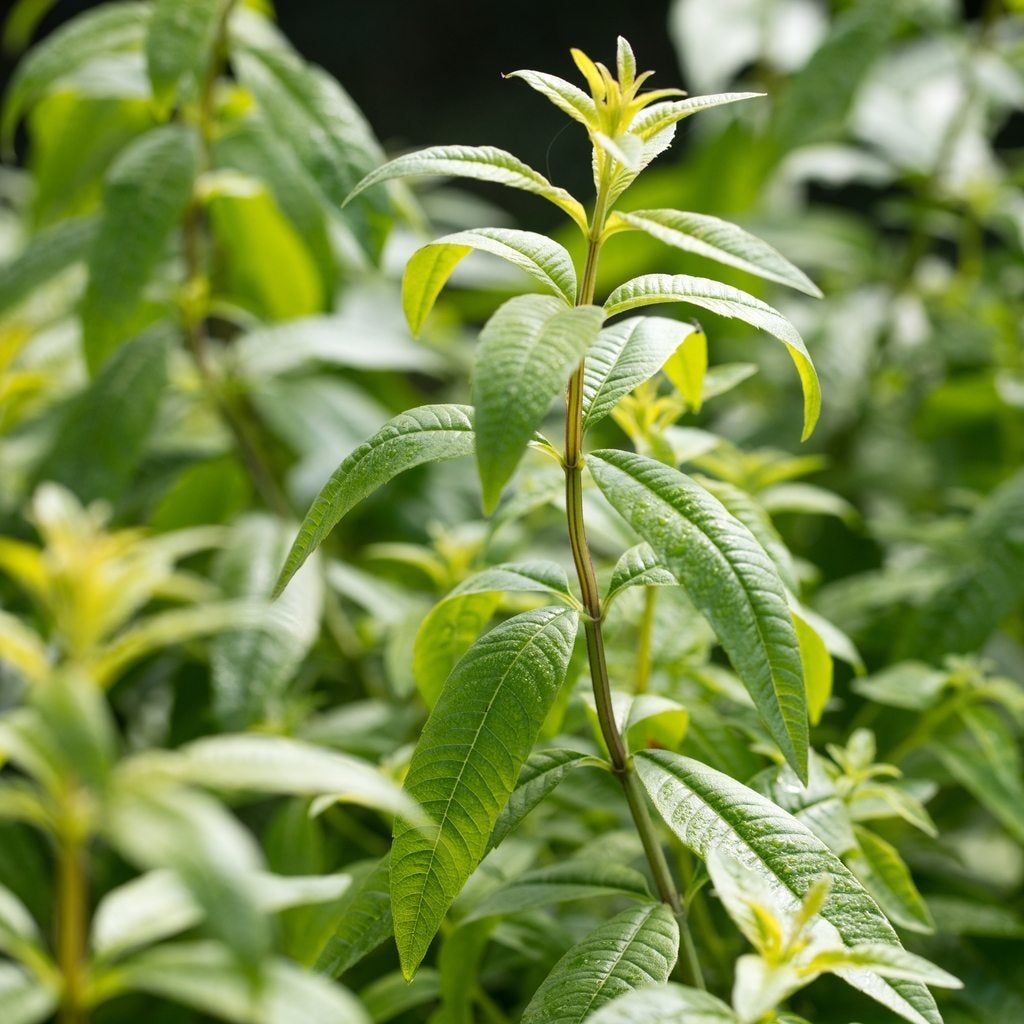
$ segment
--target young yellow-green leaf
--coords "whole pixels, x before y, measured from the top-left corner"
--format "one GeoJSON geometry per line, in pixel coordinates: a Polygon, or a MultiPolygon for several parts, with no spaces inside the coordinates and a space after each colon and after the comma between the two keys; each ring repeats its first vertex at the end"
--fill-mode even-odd
{"type": "Polygon", "coordinates": [[[513,617],[484,635],[467,652],[446,682],[417,745],[406,780],[406,791],[433,821],[423,829],[397,821],[391,859],[392,908],[402,969],[407,978],[415,972],[454,898],[485,853],[494,826],[513,789],[563,681],[576,636],[578,614],[574,609],[547,607],[513,617]]]}
{"type": "Polygon", "coordinates": [[[822,638],[810,622],[794,609],[792,613],[794,626],[799,641],[801,660],[803,668],[809,719],[811,725],[817,725],[831,696],[833,680],[833,660],[822,638]]]}
{"type": "Polygon", "coordinates": [[[676,350],[697,330],[693,325],[663,317],[641,316],[623,320],[600,331],[598,338],[587,354],[584,379],[583,410],[584,429],[588,429],[607,416],[621,399],[659,371],[676,350]]]}
{"type": "Polygon", "coordinates": [[[403,308],[413,335],[418,335],[438,296],[457,265],[472,250],[486,252],[504,259],[518,267],[537,281],[545,291],[565,299],[570,306],[575,302],[577,286],[575,269],[570,255],[561,245],[538,233],[504,228],[482,228],[464,231],[442,237],[416,251],[406,265],[402,287],[403,308]]]}
{"type": "Polygon", "coordinates": [[[583,231],[587,231],[587,217],[582,205],[566,191],[553,185],[539,173],[506,151],[490,146],[445,146],[428,148],[396,158],[371,172],[359,182],[345,201],[346,204],[371,187],[381,182],[398,178],[432,176],[461,177],[501,184],[536,194],[550,201],[568,214],[583,231]]]}
{"type": "Polygon", "coordinates": [[[490,894],[472,909],[462,921],[476,920],[490,916],[510,914],[560,903],[603,896],[624,896],[647,903],[652,901],[646,877],[637,870],[620,864],[603,862],[596,859],[575,859],[526,872],[490,894]]]}
{"type": "Polygon", "coordinates": [[[590,1014],[621,995],[647,986],[666,983],[678,956],[679,931],[676,921],[666,904],[655,904],[626,909],[598,927],[559,960],[534,995],[523,1014],[522,1024],[581,1024],[590,1014]]]}
{"type": "Polygon", "coordinates": [[[7,91],[0,128],[0,141],[6,152],[10,150],[15,128],[26,111],[61,81],[99,58],[137,51],[142,48],[151,11],[149,5],[133,2],[109,3],[75,17],[36,45],[17,66],[7,91]]]}
{"type": "Polygon", "coordinates": [[[823,294],[803,273],[769,244],[732,223],[709,215],[664,209],[654,209],[612,214],[608,227],[613,230],[621,225],[642,231],[669,245],[789,286],[819,299],[823,294]]]}
{"type": "Polygon", "coordinates": [[[591,96],[571,83],[557,76],[546,73],[529,70],[520,70],[505,75],[506,78],[518,78],[524,81],[532,88],[544,96],[565,113],[590,129],[596,128],[599,120],[596,105],[591,96]]]}
{"type": "Polygon", "coordinates": [[[709,993],[671,983],[646,987],[623,994],[600,1008],[597,1012],[587,1018],[587,1024],[741,1024],[740,1020],[728,1005],[709,993]]]}
{"type": "MultiPolygon", "coordinates": [[[[875,902],[837,856],[802,823],[770,801],[731,778],[692,759],[665,751],[641,751],[634,756],[634,765],[658,812],[683,844],[705,860],[715,852],[731,856],[763,877],[782,901],[795,910],[823,873],[832,879],[832,888],[811,931],[818,930],[832,945],[837,938],[848,947],[867,942],[902,948],[895,932],[875,902]]],[[[928,988],[916,982],[884,979],[870,970],[844,969],[839,974],[845,981],[915,1024],[941,1024],[941,1018],[928,988]]]]}
{"type": "Polygon", "coordinates": [[[513,298],[498,309],[481,332],[473,380],[472,393],[477,441],[476,450],[484,510],[489,515],[497,506],[502,490],[516,469],[528,443],[557,395],[563,390],[571,370],[596,340],[604,317],[598,306],[584,306],[567,309],[564,302],[551,296],[527,295],[513,298]]]}
{"type": "Polygon", "coordinates": [[[740,290],[709,279],[680,275],[652,274],[632,279],[613,291],[604,305],[608,317],[638,307],[665,302],[684,302],[704,308],[724,317],[739,319],[778,338],[786,345],[800,378],[804,396],[804,424],[802,439],[806,439],[813,430],[820,412],[821,398],[817,375],[803,340],[795,327],[771,306],[740,290]]]}
{"type": "Polygon", "coordinates": [[[515,787],[492,832],[489,843],[490,848],[496,847],[520,824],[522,820],[550,794],[570,771],[579,767],[591,766],[600,767],[604,763],[594,756],[563,748],[553,748],[532,753],[524,765],[515,787]]]}
{"type": "Polygon", "coordinates": [[[192,196],[193,185],[199,165],[199,143],[195,132],[182,125],[167,125],[150,131],[131,144],[118,158],[107,176],[100,225],[89,256],[89,281],[81,304],[82,342],[89,369],[94,373],[118,346],[131,337],[144,290],[174,231],[180,224],[192,196]]]}
{"type": "Polygon", "coordinates": [[[12,666],[28,680],[32,682],[40,682],[48,674],[50,662],[46,644],[42,637],[19,617],[6,612],[0,609],[0,661],[12,666]]]}
{"type": "Polygon", "coordinates": [[[155,102],[162,113],[168,113],[174,105],[178,89],[182,86],[185,98],[196,98],[211,60],[220,22],[226,6],[226,0],[155,0],[146,41],[147,68],[155,102]]]}
{"type": "Polygon", "coordinates": [[[676,577],[660,563],[650,544],[642,543],[627,550],[616,563],[603,604],[607,606],[611,601],[628,588],[636,586],[673,586],[678,584],[676,577]]]}
{"type": "Polygon", "coordinates": [[[703,331],[698,328],[690,334],[665,363],[662,370],[692,411],[699,412],[703,401],[704,391],[704,382],[708,367],[707,339],[703,331]]]}
{"type": "Polygon", "coordinates": [[[318,548],[333,527],[356,505],[380,486],[406,470],[428,462],[437,462],[472,454],[475,444],[471,409],[465,406],[451,405],[428,405],[409,410],[395,417],[345,459],[324,486],[306,514],[277,582],[274,594],[279,594],[309,555],[318,548]]]}
{"type": "Polygon", "coordinates": [[[859,825],[853,825],[857,846],[844,858],[847,865],[874,897],[888,917],[899,926],[918,932],[931,933],[936,929],[927,905],[916,887],[909,869],[896,848],[873,832],[859,825]]]}
{"type": "Polygon", "coordinates": [[[719,106],[749,99],[764,97],[765,93],[725,93],[692,97],[681,100],[656,104],[642,111],[634,120],[631,126],[631,131],[645,139],[649,139],[682,120],[696,113],[719,106]]]}
{"type": "Polygon", "coordinates": [[[596,482],[610,503],[651,547],[663,565],[673,573],[712,626],[776,743],[800,777],[806,779],[808,736],[807,711],[799,649],[784,586],[772,562],[749,529],[727,511],[717,499],[684,474],[652,459],[623,451],[606,450],[592,453],[586,461],[596,482]]]}
{"type": "Polygon", "coordinates": [[[72,265],[84,259],[93,243],[97,228],[97,219],[93,216],[86,216],[62,221],[40,232],[31,238],[21,252],[3,264],[0,276],[0,317],[28,298],[35,289],[72,265]]]}

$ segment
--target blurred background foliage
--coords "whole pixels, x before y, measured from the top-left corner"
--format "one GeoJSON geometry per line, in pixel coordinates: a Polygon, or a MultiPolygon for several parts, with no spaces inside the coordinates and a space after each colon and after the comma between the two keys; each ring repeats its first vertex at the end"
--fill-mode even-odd
{"type": "MultiPolygon", "coordinates": [[[[6,17],[0,210],[0,762],[0,1002],[15,1023],[44,1020],[69,994],[103,1020],[247,1020],[408,1019],[512,1016],[595,910],[510,914],[492,933],[458,928],[413,990],[398,989],[387,938],[380,875],[389,815],[430,684],[495,616],[522,607],[522,598],[476,593],[436,606],[452,639],[446,665],[424,664],[415,640],[432,605],[475,570],[525,552],[559,551],[558,481],[536,456],[514,503],[482,521],[471,467],[455,463],[407,474],[349,517],[277,604],[265,603],[299,514],[340,460],[398,410],[428,400],[464,401],[474,328],[524,281],[480,256],[461,266],[420,342],[410,339],[397,297],[401,266],[415,247],[445,231],[487,223],[553,229],[541,203],[472,186],[377,190],[340,210],[349,189],[390,152],[442,142],[501,145],[582,196],[590,180],[585,141],[503,72],[531,66],[569,75],[569,45],[607,56],[622,32],[663,87],[764,90],[766,99],[685,122],[681,144],[626,195],[625,208],[675,207],[730,217],[773,243],[821,285],[824,300],[792,296],[736,270],[722,278],[772,301],[801,328],[823,379],[823,418],[813,440],[799,447],[800,400],[786,359],[733,323],[702,316],[713,362],[698,411],[665,380],[601,427],[603,434],[735,487],[792,555],[793,578],[830,648],[815,742],[836,745],[819,782],[847,825],[842,853],[914,944],[968,982],[944,1007],[948,1022],[986,1024],[1023,1020],[1024,791],[1018,746],[1024,717],[1024,18],[1017,3],[940,0],[703,0],[634,4],[279,4],[276,25],[268,4],[18,2],[6,17]],[[262,972],[269,1001],[252,1010],[253,972],[262,972]],[[871,787],[891,763],[906,774],[871,787]]],[[[674,590],[658,602],[650,686],[687,708],[667,742],[770,789],[764,741],[699,619],[674,590]]],[[[477,880],[464,912],[500,882],[555,854],[633,856],[595,779],[565,785],[560,805],[477,880]]],[[[607,246],[602,281],[651,271],[702,272],[702,259],[632,235],[607,246]]],[[[824,981],[800,997],[799,1011],[816,1024],[885,1020],[824,981]]],[[[644,601],[629,598],[610,627],[612,670],[630,672],[644,601]]],[[[699,913],[723,978],[736,943],[715,936],[724,918],[710,902],[699,913]]],[[[595,547],[619,545],[622,528],[594,502],[595,547]]],[[[584,707],[567,692],[551,738],[585,723],[584,707]]]]}

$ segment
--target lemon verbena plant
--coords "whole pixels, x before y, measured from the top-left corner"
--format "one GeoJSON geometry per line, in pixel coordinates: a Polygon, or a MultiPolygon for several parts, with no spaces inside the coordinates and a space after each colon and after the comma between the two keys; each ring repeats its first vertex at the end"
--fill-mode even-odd
{"type": "MultiPolygon", "coordinates": [[[[955,979],[904,949],[887,917],[845,864],[796,816],[726,773],[658,745],[656,731],[635,727],[672,712],[672,701],[645,691],[644,674],[612,679],[603,634],[625,590],[678,584],[706,619],[757,712],[760,745],[801,784],[809,778],[809,719],[821,715],[821,681],[816,677],[822,625],[800,605],[796,583],[753,514],[733,490],[686,475],[658,444],[643,444],[642,412],[658,409],[655,379],[664,370],[691,408],[699,407],[708,354],[702,327],[664,316],[624,315],[653,304],[681,303],[745,323],[783,342],[797,369],[803,392],[803,437],[811,434],[821,406],[817,376],[799,332],[779,311],[742,290],[702,276],[647,274],[597,296],[597,273],[603,247],[613,235],[639,231],[675,247],[816,296],[814,283],[773,248],[739,227],[708,214],[661,209],[618,211],[618,202],[650,163],[670,146],[679,122],[708,108],[753,99],[759,94],[735,93],[688,98],[676,89],[646,91],[628,42],[619,38],[615,72],[573,50],[587,89],[535,70],[513,73],[583,127],[591,142],[595,197],[591,208],[507,152],[491,147],[441,146],[401,156],[372,172],[353,190],[351,199],[391,179],[447,175],[494,182],[536,194],[557,206],[584,236],[582,267],[552,238],[523,230],[483,228],[447,235],[419,249],[407,263],[402,302],[413,334],[419,332],[455,267],[474,250],[504,258],[534,278],[540,292],[514,296],[497,309],[480,332],[469,405],[429,404],[399,414],[343,460],[307,513],[279,580],[280,591],[341,518],[379,486],[418,464],[476,456],[484,513],[516,508],[504,495],[530,446],[556,459],[564,475],[565,516],[574,584],[558,562],[535,560],[496,565],[461,583],[442,606],[494,591],[542,595],[542,601],[486,630],[454,661],[451,618],[431,613],[416,650],[431,666],[418,681],[431,711],[408,765],[404,788],[430,819],[428,824],[398,820],[379,883],[387,889],[403,974],[412,979],[471,874],[568,772],[580,766],[603,768],[619,782],[655,887],[604,878],[603,892],[627,892],[634,905],[604,921],[556,964],[526,1006],[523,1021],[794,1021],[781,1005],[800,987],[829,972],[916,1024],[937,1024],[942,1019],[927,985],[957,986],[955,979]],[[688,927],[688,904],[701,887],[701,870],[680,883],[665,851],[674,840],[706,864],[717,895],[756,951],[738,963],[731,1005],[704,990],[703,950],[688,927]],[[581,631],[600,744],[534,749],[563,686],[571,684],[581,631]],[[585,489],[592,484],[634,537],[602,589],[587,538],[585,489]],[[612,415],[644,451],[586,448],[587,434],[612,415]],[[556,399],[564,394],[564,434],[560,445],[539,433],[556,399]]],[[[580,885],[581,865],[566,865],[558,885],[580,885]]]]}

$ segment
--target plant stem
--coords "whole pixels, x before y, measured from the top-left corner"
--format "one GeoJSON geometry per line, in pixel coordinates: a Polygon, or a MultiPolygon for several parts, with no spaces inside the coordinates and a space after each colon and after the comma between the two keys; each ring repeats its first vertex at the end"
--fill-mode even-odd
{"type": "MultiPolygon", "coordinates": [[[[623,738],[615,720],[603,638],[600,593],[586,534],[583,509],[583,436],[582,413],[585,358],[574,371],[567,388],[564,464],[568,534],[585,613],[584,624],[590,672],[598,719],[614,772],[622,787],[662,902],[669,905],[680,924],[683,954],[688,979],[700,988],[704,987],[703,977],[681,899],[651,818],[644,794],[630,762],[623,738]]],[[[601,177],[589,233],[586,260],[576,300],[577,306],[591,304],[594,299],[597,269],[608,202],[608,176],[605,172],[601,177]]]]}
{"type": "Polygon", "coordinates": [[[87,886],[85,864],[85,853],[76,824],[72,821],[58,837],[57,862],[56,947],[58,965],[63,982],[63,993],[58,1017],[60,1024],[85,1024],[84,985],[87,886]]]}

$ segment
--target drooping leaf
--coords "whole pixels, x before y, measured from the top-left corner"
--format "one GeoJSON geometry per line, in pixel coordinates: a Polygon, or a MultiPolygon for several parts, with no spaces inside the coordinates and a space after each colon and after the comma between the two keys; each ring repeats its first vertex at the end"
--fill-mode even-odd
{"type": "Polygon", "coordinates": [[[821,297],[821,291],[802,272],[770,245],[734,224],[709,215],[661,209],[613,213],[608,227],[615,229],[620,224],[646,233],[669,245],[789,286],[814,297],[821,297]]]}
{"type": "Polygon", "coordinates": [[[428,148],[396,158],[366,175],[351,192],[346,203],[378,183],[398,178],[431,176],[462,177],[497,183],[529,192],[547,199],[568,214],[583,231],[587,231],[587,217],[582,205],[566,191],[553,185],[539,173],[509,153],[492,146],[444,146],[428,148]]]}
{"type": "Polygon", "coordinates": [[[651,459],[631,453],[606,450],[588,456],[590,470],[606,498],[651,547],[663,565],[672,572],[713,627],[776,742],[797,774],[807,777],[807,711],[798,643],[783,585],[776,568],[747,528],[727,512],[718,500],[684,474],[651,459]]]}
{"type": "Polygon", "coordinates": [[[435,462],[472,454],[475,443],[471,409],[465,406],[449,405],[428,405],[409,410],[394,418],[344,460],[322,489],[304,519],[278,580],[274,594],[279,594],[305,560],[323,541],[332,528],[357,504],[380,486],[404,471],[427,462],[435,462]]]}
{"type": "Polygon", "coordinates": [[[446,683],[418,742],[407,776],[406,791],[434,821],[428,828],[416,829],[397,822],[391,860],[392,906],[402,968],[407,977],[415,972],[453,899],[486,851],[491,832],[515,785],[563,680],[575,639],[578,617],[574,609],[547,607],[515,616],[483,636],[463,657],[446,683]]]}
{"type": "Polygon", "coordinates": [[[19,64],[8,87],[0,130],[3,148],[9,151],[15,127],[26,111],[59,82],[98,58],[140,50],[144,42],[146,29],[151,12],[147,5],[133,2],[118,2],[107,4],[78,16],[40,42],[19,64]]]}
{"type": "Polygon", "coordinates": [[[683,275],[651,274],[632,279],[614,290],[605,303],[605,312],[609,316],[638,307],[665,302],[684,302],[704,308],[724,317],[739,319],[774,336],[784,343],[797,369],[804,395],[804,425],[802,438],[806,439],[813,430],[820,412],[821,399],[818,378],[803,340],[795,327],[771,306],[740,290],[708,279],[683,275]]]}
{"type": "Polygon", "coordinates": [[[90,368],[94,373],[120,344],[127,340],[137,328],[142,293],[175,228],[180,224],[191,197],[198,166],[198,142],[195,132],[181,125],[166,125],[144,134],[120,155],[107,176],[98,233],[88,257],[89,279],[81,309],[84,353],[90,368]]]}
{"type": "Polygon", "coordinates": [[[599,121],[596,105],[592,97],[575,85],[557,76],[546,73],[529,70],[520,70],[508,74],[503,77],[521,79],[568,115],[589,128],[595,127],[599,121]]]}
{"type": "Polygon", "coordinates": [[[515,787],[496,822],[490,838],[489,848],[497,847],[520,824],[522,820],[550,794],[572,769],[587,766],[600,766],[604,763],[593,756],[564,748],[535,751],[524,764],[515,787]]]}
{"type": "Polygon", "coordinates": [[[571,257],[561,245],[538,233],[504,228],[480,228],[444,236],[417,250],[409,260],[404,271],[402,289],[403,308],[413,335],[418,335],[438,296],[456,267],[471,251],[476,250],[500,257],[516,266],[537,281],[546,292],[565,299],[570,306],[575,302],[577,285],[575,269],[571,257]]]}
{"type": "MultiPolygon", "coordinates": [[[[659,813],[683,844],[705,859],[716,851],[729,855],[763,877],[780,899],[795,909],[822,873],[831,876],[832,886],[815,927],[825,929],[830,941],[837,937],[847,946],[868,942],[901,947],[895,932],[874,901],[842,862],[796,818],[736,781],[696,761],[665,751],[642,751],[633,758],[639,777],[659,813]]],[[[845,969],[839,972],[844,980],[915,1024],[940,1024],[941,1018],[928,989],[916,982],[886,980],[868,970],[845,969]]]]}
{"type": "Polygon", "coordinates": [[[115,500],[120,498],[136,472],[156,421],[167,378],[167,361],[172,339],[170,331],[154,328],[117,349],[87,388],[74,398],[66,408],[48,452],[44,456],[37,470],[37,481],[53,481],[69,488],[85,503],[100,499],[115,500]]]}
{"type": "Polygon", "coordinates": [[[917,889],[909,870],[896,848],[876,834],[860,826],[853,826],[858,846],[846,856],[845,862],[875,898],[888,917],[899,926],[918,932],[929,933],[934,932],[934,924],[927,906],[917,889]]]}
{"type": "Polygon", "coordinates": [[[189,98],[197,97],[210,64],[220,22],[224,12],[224,0],[155,0],[146,40],[147,67],[154,99],[159,109],[165,112],[173,107],[179,86],[183,87],[184,95],[189,98]]]}
{"type": "Polygon", "coordinates": [[[510,299],[493,315],[480,334],[472,391],[477,439],[476,452],[485,513],[494,512],[502,490],[516,468],[529,442],[555,397],[563,390],[570,372],[597,338],[603,318],[600,308],[588,305],[567,310],[563,302],[550,296],[528,295],[510,299]]]}
{"type": "Polygon", "coordinates": [[[74,264],[84,259],[93,243],[97,228],[96,217],[85,216],[62,221],[40,232],[29,240],[23,250],[3,265],[0,277],[0,317],[32,295],[35,289],[74,264]]]}
{"type": "Polygon", "coordinates": [[[662,903],[625,910],[598,927],[562,957],[539,988],[523,1013],[522,1024],[581,1024],[588,1016],[624,993],[666,982],[678,956],[679,928],[669,908],[662,903]]]}
{"type": "Polygon", "coordinates": [[[464,920],[474,920],[490,916],[509,914],[559,903],[602,896],[623,895],[649,903],[652,898],[644,875],[634,869],[612,863],[602,863],[596,860],[570,861],[524,873],[491,894],[473,908],[464,920]]]}
{"type": "MultiPolygon", "coordinates": [[[[211,646],[212,687],[215,711],[226,728],[241,728],[280,715],[287,686],[318,635],[323,601],[322,574],[315,558],[300,569],[289,588],[269,609],[266,628],[218,636],[211,646]]],[[[270,516],[252,515],[239,520],[217,562],[216,578],[224,595],[231,598],[256,598],[269,596],[290,540],[292,530],[270,516]]]]}
{"type": "Polygon", "coordinates": [[[610,413],[618,402],[642,383],[657,373],[672,355],[697,329],[692,325],[667,318],[652,316],[629,318],[601,330],[596,341],[588,351],[584,379],[583,415],[585,429],[590,428],[610,413]]]}

